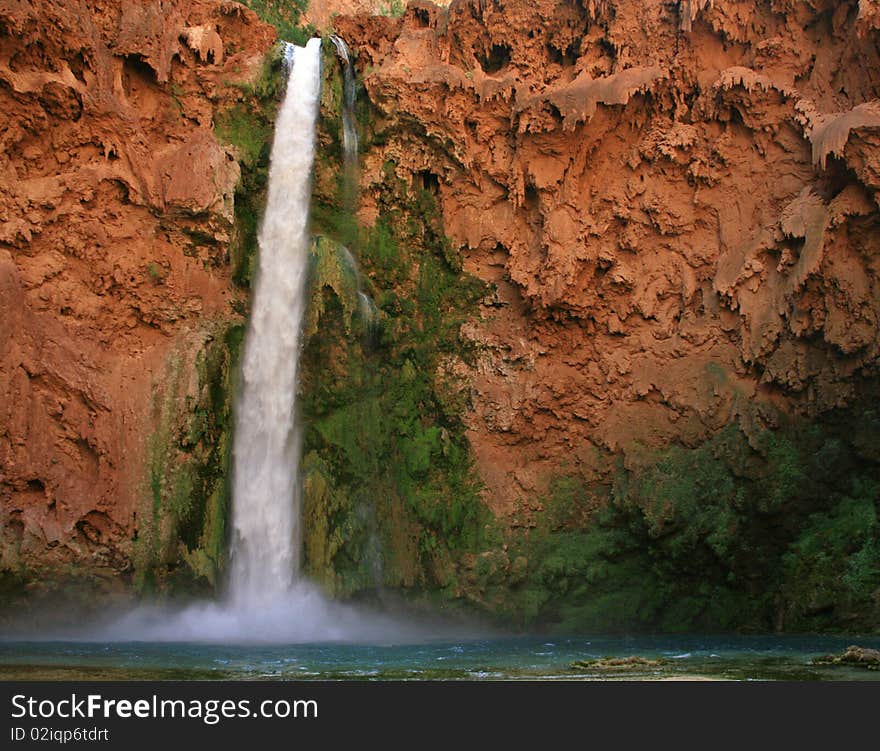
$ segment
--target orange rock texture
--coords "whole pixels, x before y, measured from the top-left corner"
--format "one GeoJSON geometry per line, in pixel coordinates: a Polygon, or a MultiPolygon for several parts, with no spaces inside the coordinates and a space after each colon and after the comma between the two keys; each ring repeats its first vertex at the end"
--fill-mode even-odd
{"type": "Polygon", "coordinates": [[[677,443],[697,445],[735,418],[748,430],[771,427],[780,414],[815,415],[836,406],[857,404],[863,387],[877,378],[880,250],[880,3],[866,0],[685,0],[678,2],[615,0],[455,0],[448,9],[413,1],[402,18],[336,17],[335,28],[353,48],[381,137],[368,150],[361,176],[363,221],[373,218],[383,164],[393,162],[399,177],[436,191],[448,234],[470,271],[498,290],[465,330],[483,352],[476,367],[448,364],[470,384],[469,434],[490,507],[502,518],[525,513],[553,475],[563,471],[601,478],[608,453],[677,443]]]}
{"type": "MultiPolygon", "coordinates": [[[[402,17],[313,15],[317,24],[330,21],[351,47],[375,117],[361,172],[363,222],[375,218],[383,165],[393,163],[399,177],[436,192],[448,234],[469,272],[494,285],[495,294],[463,329],[481,351],[476,367],[452,359],[445,367],[467,383],[469,435],[489,506],[503,519],[531,515],[550,477],[563,471],[601,478],[610,452],[626,452],[636,445],[698,444],[734,419],[757,430],[784,413],[810,415],[853,403],[877,377],[880,253],[880,2],[871,0],[454,0],[448,8],[412,1],[402,17]]],[[[240,4],[218,0],[167,0],[161,4],[116,0],[0,0],[0,545],[3,566],[76,564],[113,572],[128,569],[143,491],[148,436],[155,432],[170,357],[178,352],[181,398],[194,397],[193,362],[215,319],[233,319],[244,295],[231,284],[228,254],[239,169],[235,154],[214,137],[215,114],[258,69],[275,33],[240,4]]]]}
{"type": "MultiPolygon", "coordinates": [[[[234,154],[214,138],[213,123],[217,107],[237,92],[234,83],[253,78],[276,35],[238,3],[180,0],[161,3],[4,0],[0,5],[0,389],[0,541],[3,568],[84,566],[109,572],[130,569],[131,541],[138,531],[138,504],[144,495],[146,443],[156,428],[156,402],[166,392],[167,359],[176,350],[186,375],[209,335],[209,321],[236,318],[230,305],[243,295],[231,285],[228,252],[239,166],[234,154]]],[[[187,374],[179,393],[189,396],[194,388],[187,374]]]]}

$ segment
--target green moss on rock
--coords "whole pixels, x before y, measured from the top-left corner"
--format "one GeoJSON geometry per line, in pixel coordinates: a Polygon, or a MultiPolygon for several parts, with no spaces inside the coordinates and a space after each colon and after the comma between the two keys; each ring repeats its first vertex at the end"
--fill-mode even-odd
{"type": "Polygon", "coordinates": [[[231,403],[237,377],[237,365],[244,327],[238,322],[216,322],[183,344],[169,358],[164,376],[158,384],[153,416],[156,428],[147,440],[147,469],[134,546],[135,584],[140,591],[184,589],[210,590],[216,587],[225,564],[230,488],[232,425],[231,403]]]}
{"type": "Polygon", "coordinates": [[[314,28],[310,25],[302,25],[302,15],[308,10],[309,0],[242,0],[243,4],[255,11],[261,20],[274,26],[280,39],[298,44],[303,44],[314,34],[314,28]]]}
{"type": "MultiPolygon", "coordinates": [[[[327,47],[312,222],[319,239],[302,371],[305,447],[306,570],[336,595],[352,596],[383,586],[398,587],[448,609],[465,603],[492,615],[500,624],[565,631],[818,630],[880,628],[880,535],[877,518],[880,419],[872,409],[825,414],[811,422],[778,418],[772,431],[734,423],[701,443],[649,449],[636,444],[614,454],[595,447],[577,454],[595,458],[579,470],[560,468],[545,497],[531,500],[544,508],[535,525],[515,525],[503,530],[483,505],[462,418],[469,405],[469,388],[455,376],[457,363],[473,363],[476,352],[459,334],[462,322],[474,314],[487,288],[462,271],[461,260],[446,238],[434,194],[399,178],[397,164],[386,160],[370,188],[373,225],[360,226],[349,210],[341,162],[341,75],[327,47]],[[354,285],[342,261],[341,244],[350,249],[360,264],[361,284],[378,308],[377,336],[365,340],[355,329],[354,285]]],[[[357,107],[362,149],[382,148],[388,137],[362,100],[357,107]]],[[[706,373],[707,388],[723,385],[727,374],[711,366],[706,373]]]]}
{"type": "Polygon", "coordinates": [[[302,406],[305,429],[304,491],[306,571],[336,595],[351,596],[389,586],[415,591],[444,591],[449,598],[463,595],[458,585],[462,556],[484,550],[494,529],[492,517],[483,503],[461,417],[468,401],[445,367],[451,357],[471,358],[470,345],[459,336],[460,327],[486,293],[485,285],[463,273],[445,237],[432,194],[412,191],[387,168],[381,175],[382,207],[373,226],[360,226],[346,207],[348,199],[341,173],[341,79],[334,59],[331,71],[325,64],[325,88],[318,142],[340,147],[333,162],[333,148],[319,157],[313,202],[314,260],[302,366],[302,406]],[[376,302],[370,337],[359,324],[358,289],[376,302]],[[353,257],[359,258],[359,270],[353,269],[353,257]]]}
{"type": "Polygon", "coordinates": [[[284,82],[284,67],[280,47],[277,47],[266,56],[259,75],[252,83],[238,86],[237,100],[215,116],[215,132],[219,140],[232,146],[239,160],[241,178],[236,188],[234,206],[234,228],[230,250],[230,261],[234,283],[248,288],[254,275],[259,226],[265,206],[271,145],[275,118],[284,82]]]}
{"type": "Polygon", "coordinates": [[[695,448],[674,446],[658,451],[632,450],[627,468],[619,461],[607,501],[602,486],[566,478],[567,493],[548,501],[549,511],[531,535],[517,543],[530,564],[523,584],[511,588],[506,615],[525,624],[543,623],[565,631],[846,630],[876,630],[880,624],[880,537],[878,525],[878,465],[860,458],[845,426],[859,426],[860,416],[850,412],[816,423],[795,422],[757,436],[753,442],[734,424],[695,448]],[[586,506],[600,509],[584,519],[579,510],[586,506]]]}

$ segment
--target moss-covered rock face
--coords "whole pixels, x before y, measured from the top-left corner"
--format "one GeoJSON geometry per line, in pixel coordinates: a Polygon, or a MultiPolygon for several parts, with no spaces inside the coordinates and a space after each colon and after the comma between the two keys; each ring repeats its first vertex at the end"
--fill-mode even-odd
{"type": "MultiPolygon", "coordinates": [[[[359,271],[356,259],[346,247],[335,241],[323,236],[316,236],[313,240],[311,250],[311,286],[304,327],[304,335],[307,340],[317,333],[320,323],[326,312],[325,305],[329,299],[342,307],[342,324],[347,336],[352,333],[356,315],[359,311],[361,296],[359,271]]],[[[359,320],[360,328],[365,329],[367,321],[359,320]]]]}
{"type": "Polygon", "coordinates": [[[464,312],[482,292],[482,288],[450,270],[445,261],[423,245],[420,224],[383,220],[376,228],[365,228],[359,242],[362,269],[356,268],[353,253],[328,237],[317,239],[303,362],[303,415],[305,427],[304,495],[307,570],[336,594],[348,595],[382,586],[451,586],[460,553],[479,549],[487,516],[479,496],[458,407],[446,393],[450,388],[442,366],[449,355],[469,356],[457,333],[464,312]],[[382,257],[390,266],[377,272],[382,257]]]}
{"type": "Polygon", "coordinates": [[[570,631],[647,630],[876,630],[880,624],[880,529],[877,502],[880,475],[876,461],[859,449],[859,436],[878,430],[875,412],[832,414],[823,424],[791,424],[750,436],[734,424],[696,448],[676,446],[659,451],[630,451],[627,466],[619,458],[611,485],[594,485],[570,476],[556,483],[541,524],[516,547],[531,562],[523,583],[511,590],[510,614],[526,621],[544,621],[570,631]]]}
{"type": "Polygon", "coordinates": [[[467,394],[459,394],[447,367],[450,359],[471,357],[458,329],[486,291],[481,283],[463,274],[449,250],[431,194],[417,191],[395,179],[391,166],[382,174],[386,204],[373,226],[359,226],[346,207],[347,199],[340,144],[341,72],[328,47],[324,61],[325,76],[320,141],[329,148],[320,150],[313,209],[314,259],[302,365],[302,408],[305,431],[303,473],[306,571],[335,595],[352,596],[387,587],[460,593],[459,580],[463,554],[477,555],[487,547],[491,518],[482,504],[461,417],[467,394]]]}
{"type": "Polygon", "coordinates": [[[243,4],[255,11],[261,20],[274,26],[280,39],[298,44],[303,44],[312,36],[314,29],[310,26],[301,24],[301,16],[308,8],[310,0],[242,0],[243,4]]]}
{"type": "Polygon", "coordinates": [[[240,322],[218,321],[195,333],[169,358],[164,376],[157,385],[153,407],[155,431],[148,439],[148,461],[134,546],[135,584],[140,591],[172,590],[195,591],[216,589],[225,564],[227,545],[227,520],[230,507],[230,481],[233,420],[231,404],[236,385],[238,360],[244,329],[240,322]]]}
{"type": "Polygon", "coordinates": [[[280,44],[265,58],[260,75],[254,82],[240,86],[238,100],[216,115],[215,128],[218,139],[232,146],[237,154],[241,172],[241,178],[236,188],[234,207],[235,222],[229,257],[235,284],[244,287],[250,286],[255,270],[259,225],[265,205],[273,127],[284,80],[284,67],[282,49],[280,44]]]}

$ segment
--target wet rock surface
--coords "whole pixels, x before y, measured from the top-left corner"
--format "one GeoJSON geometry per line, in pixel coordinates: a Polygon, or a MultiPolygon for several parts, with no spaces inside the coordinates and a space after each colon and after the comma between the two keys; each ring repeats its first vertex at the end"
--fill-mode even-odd
{"type": "Polygon", "coordinates": [[[822,656],[813,660],[813,664],[820,665],[855,666],[864,668],[868,670],[880,670],[880,650],[856,646],[850,646],[843,652],[839,654],[822,656]]]}
{"type": "MultiPolygon", "coordinates": [[[[231,286],[228,256],[233,223],[233,196],[240,173],[236,154],[213,136],[214,114],[256,76],[275,32],[238,3],[181,0],[157,5],[118,0],[100,3],[21,2],[0,4],[0,163],[0,393],[0,540],[3,568],[9,571],[74,567],[107,575],[112,588],[115,573],[131,571],[131,545],[142,521],[137,518],[144,493],[147,438],[154,432],[169,354],[184,348],[191,368],[214,320],[236,320],[233,304],[243,302],[243,293],[231,286]]],[[[197,402],[198,382],[179,391],[197,402]]]]}
{"type": "Polygon", "coordinates": [[[593,659],[578,660],[571,663],[571,669],[581,671],[635,671],[653,668],[658,668],[668,664],[668,661],[661,659],[652,659],[639,656],[628,656],[626,657],[605,657],[593,659]]]}

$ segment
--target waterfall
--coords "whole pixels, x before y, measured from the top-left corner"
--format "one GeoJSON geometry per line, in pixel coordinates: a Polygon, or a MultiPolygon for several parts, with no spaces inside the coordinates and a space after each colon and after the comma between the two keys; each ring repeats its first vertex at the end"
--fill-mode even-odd
{"type": "MultiPolygon", "coordinates": [[[[297,372],[305,307],[308,258],[308,222],[320,89],[320,39],[311,39],[305,47],[286,46],[289,74],[287,90],[276,121],[269,174],[267,205],[259,236],[259,265],[243,362],[243,387],[236,413],[233,453],[233,534],[228,598],[219,602],[196,602],[180,608],[143,605],[88,637],[109,641],[165,641],[298,643],[315,641],[380,642],[425,639],[424,627],[329,600],[300,573],[301,544],[299,466],[301,440],[296,411],[297,372]]],[[[376,306],[361,292],[361,316],[373,322],[376,306]]],[[[349,254],[347,260],[357,276],[355,258],[349,254]]]]}
{"type": "Polygon", "coordinates": [[[342,199],[344,208],[353,215],[357,209],[358,191],[358,136],[354,118],[354,108],[356,96],[356,86],[351,53],[345,41],[337,35],[332,35],[330,38],[335,47],[343,68],[343,100],[341,104],[343,131],[343,170],[342,199]]]}
{"type": "Polygon", "coordinates": [[[308,221],[316,122],[320,92],[320,39],[311,39],[304,48],[287,45],[289,72],[287,91],[276,121],[264,219],[259,235],[259,266],[243,363],[243,388],[237,412],[233,454],[233,535],[231,553],[230,593],[233,601],[264,599],[289,589],[298,573],[300,564],[299,493],[298,475],[300,437],[296,422],[297,369],[302,321],[305,309],[308,254],[308,221]]]}
{"type": "Polygon", "coordinates": [[[344,40],[336,35],[331,35],[331,39],[344,66],[343,77],[343,97],[342,108],[343,130],[343,149],[347,168],[352,162],[356,163],[358,152],[358,140],[357,131],[354,124],[354,109],[356,94],[355,79],[350,50],[344,40]]]}
{"type": "Polygon", "coordinates": [[[375,304],[371,298],[365,293],[359,290],[358,293],[359,307],[359,311],[363,321],[363,324],[368,331],[375,328],[378,317],[378,312],[375,304]]]}

